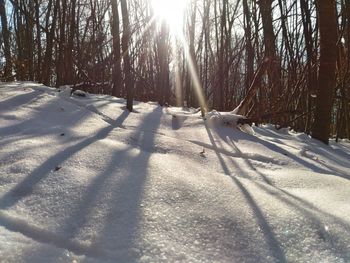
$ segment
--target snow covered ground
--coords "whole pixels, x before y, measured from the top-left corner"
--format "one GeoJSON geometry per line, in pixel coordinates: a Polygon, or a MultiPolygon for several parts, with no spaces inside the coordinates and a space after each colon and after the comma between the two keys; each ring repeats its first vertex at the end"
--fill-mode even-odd
{"type": "Polygon", "coordinates": [[[251,135],[229,127],[209,128],[196,111],[171,107],[161,108],[155,103],[135,103],[135,113],[124,111],[125,100],[103,95],[74,96],[32,83],[1,83],[0,88],[0,262],[350,262],[350,145],[348,140],[326,146],[302,134],[294,133],[285,129],[277,131],[273,126],[254,127],[255,134],[251,135]]]}

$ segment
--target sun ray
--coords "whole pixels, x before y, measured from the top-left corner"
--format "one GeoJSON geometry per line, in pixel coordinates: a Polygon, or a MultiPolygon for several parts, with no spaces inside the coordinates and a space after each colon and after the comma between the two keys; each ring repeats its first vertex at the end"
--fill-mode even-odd
{"type": "MultiPolygon", "coordinates": [[[[181,44],[184,50],[184,59],[186,60],[190,75],[193,85],[195,93],[202,111],[202,113],[207,110],[207,105],[202,85],[200,79],[198,75],[196,63],[190,53],[187,41],[186,40],[183,31],[184,22],[186,9],[191,0],[151,0],[154,14],[160,22],[166,22],[174,41],[173,42],[174,44],[177,40],[181,44]]],[[[181,95],[182,98],[178,63],[177,59],[178,53],[178,48],[175,43],[172,47],[175,64],[174,68],[175,72],[175,91],[177,99],[177,104],[181,95]]]]}
{"type": "Polygon", "coordinates": [[[196,96],[198,100],[199,104],[201,108],[202,114],[207,110],[207,105],[201,81],[198,75],[197,68],[196,64],[189,51],[188,47],[185,42],[184,46],[185,54],[189,70],[190,76],[192,80],[195,93],[196,96]]]}

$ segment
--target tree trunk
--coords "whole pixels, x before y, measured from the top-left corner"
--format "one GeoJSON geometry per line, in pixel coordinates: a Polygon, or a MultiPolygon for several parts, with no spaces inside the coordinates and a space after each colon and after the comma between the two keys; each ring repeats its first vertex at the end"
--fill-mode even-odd
{"type": "Polygon", "coordinates": [[[32,16],[28,15],[34,13],[34,3],[33,1],[29,1],[27,8],[29,9],[29,12],[26,12],[25,16],[26,22],[26,44],[27,48],[26,53],[26,61],[28,73],[28,75],[27,79],[31,81],[34,81],[34,22],[32,16]]]}
{"type": "Polygon", "coordinates": [[[123,23],[122,49],[123,53],[124,68],[125,80],[125,85],[127,96],[127,108],[131,113],[133,110],[133,102],[134,84],[132,78],[131,65],[129,53],[129,45],[131,32],[130,30],[129,17],[128,8],[126,0],[121,0],[121,7],[123,23]]]}
{"type": "Polygon", "coordinates": [[[65,75],[65,58],[64,56],[66,48],[66,35],[65,37],[66,31],[66,17],[67,1],[65,0],[61,0],[61,4],[62,4],[61,8],[59,9],[59,13],[60,23],[59,28],[60,36],[59,34],[58,52],[59,52],[58,56],[58,60],[56,68],[57,79],[56,86],[58,87],[62,85],[67,84],[66,82],[65,75]]]}
{"type": "Polygon", "coordinates": [[[280,78],[279,59],[278,59],[274,33],[272,19],[272,4],[273,0],[260,0],[258,2],[261,14],[262,19],[264,39],[265,53],[265,58],[269,61],[270,65],[267,70],[268,75],[269,79],[269,83],[271,96],[270,105],[270,110],[274,110],[274,106],[277,102],[278,97],[280,94],[280,78]]]}
{"type": "Polygon", "coordinates": [[[46,38],[46,48],[44,62],[43,68],[42,79],[43,84],[48,85],[50,85],[51,71],[52,58],[53,48],[54,35],[55,33],[57,14],[60,0],[56,0],[55,5],[54,3],[54,8],[52,20],[51,27],[49,31],[47,31],[46,38]]]}
{"type": "Polygon", "coordinates": [[[169,48],[167,44],[168,43],[169,33],[168,28],[165,21],[163,21],[161,25],[160,33],[158,41],[158,48],[159,70],[159,86],[157,87],[157,91],[159,96],[158,101],[160,105],[164,105],[166,103],[164,102],[169,102],[169,73],[168,52],[169,48]]]}
{"type": "Polygon", "coordinates": [[[220,26],[220,44],[218,44],[218,64],[217,81],[213,95],[213,108],[219,111],[223,110],[224,90],[225,78],[225,74],[224,69],[225,71],[224,62],[224,57],[226,45],[225,46],[226,38],[225,34],[226,18],[227,13],[226,10],[227,4],[227,0],[223,0],[222,3],[222,10],[220,26]]]}
{"type": "Polygon", "coordinates": [[[245,85],[245,89],[248,91],[254,76],[254,51],[251,38],[252,38],[251,19],[250,11],[249,9],[248,2],[247,0],[243,0],[244,19],[245,23],[244,27],[245,31],[245,44],[246,52],[246,72],[245,85]]]}
{"type": "Polygon", "coordinates": [[[4,70],[4,76],[6,80],[13,80],[12,73],[12,59],[10,45],[10,34],[8,28],[7,18],[6,11],[5,2],[4,0],[0,0],[0,12],[2,28],[2,32],[4,43],[4,53],[6,62],[4,70]]]}
{"type": "Polygon", "coordinates": [[[42,55],[41,36],[40,14],[40,5],[38,0],[35,0],[35,14],[36,32],[37,50],[37,56],[36,75],[36,80],[41,80],[41,71],[42,55]]]}
{"type": "Polygon", "coordinates": [[[306,121],[304,131],[308,133],[311,127],[312,113],[313,102],[312,95],[315,93],[317,84],[317,73],[314,67],[316,63],[315,61],[317,56],[315,50],[314,46],[315,46],[312,33],[312,29],[311,14],[310,10],[308,6],[308,0],[300,0],[301,16],[303,24],[303,32],[305,41],[305,45],[307,56],[307,74],[306,97],[307,111],[310,113],[306,115],[306,121]]]}
{"type": "Polygon", "coordinates": [[[119,18],[119,14],[117,0],[111,0],[112,12],[112,25],[113,47],[113,51],[114,57],[113,70],[112,83],[113,81],[112,95],[118,98],[121,94],[122,77],[121,72],[121,60],[120,41],[119,18]]]}
{"type": "Polygon", "coordinates": [[[318,88],[316,106],[315,119],[312,131],[312,137],[328,144],[330,132],[333,95],[336,83],[336,76],[335,72],[336,68],[337,50],[337,31],[335,5],[335,0],[317,0],[316,5],[319,25],[320,39],[320,61],[318,81],[318,88]]]}
{"type": "Polygon", "coordinates": [[[69,36],[66,51],[66,79],[66,84],[75,84],[75,74],[73,56],[74,42],[74,38],[76,27],[75,16],[76,10],[75,12],[76,6],[76,0],[71,0],[70,22],[69,36]]]}

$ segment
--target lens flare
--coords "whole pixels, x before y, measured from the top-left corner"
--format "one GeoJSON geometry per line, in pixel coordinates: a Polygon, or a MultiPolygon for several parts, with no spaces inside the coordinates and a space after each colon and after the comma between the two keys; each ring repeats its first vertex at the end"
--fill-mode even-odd
{"type": "Polygon", "coordinates": [[[187,5],[188,5],[189,0],[151,0],[153,10],[155,15],[158,19],[167,23],[169,27],[171,35],[172,34],[178,34],[182,32],[184,19],[187,5]]]}

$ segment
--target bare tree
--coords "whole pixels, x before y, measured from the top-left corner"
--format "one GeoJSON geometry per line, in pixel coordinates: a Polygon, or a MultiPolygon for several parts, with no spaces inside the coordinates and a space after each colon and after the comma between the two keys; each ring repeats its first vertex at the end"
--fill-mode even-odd
{"type": "MultiPolygon", "coordinates": [[[[12,75],[18,80],[37,80],[49,85],[71,84],[92,93],[104,93],[127,98],[127,108],[132,111],[133,99],[145,101],[156,100],[162,105],[167,103],[195,107],[202,106],[207,102],[216,109],[226,111],[238,108],[239,112],[260,122],[271,122],[281,127],[290,126],[299,131],[312,132],[314,137],[318,137],[316,130],[327,130],[319,127],[330,126],[327,133],[341,137],[350,137],[349,85],[350,81],[350,2],[346,0],[331,1],[337,17],[332,32],[338,44],[334,49],[336,53],[336,68],[329,70],[334,64],[328,64],[327,60],[333,60],[329,39],[334,37],[328,33],[320,10],[316,18],[315,0],[199,0],[189,1],[185,12],[182,32],[173,29],[158,19],[150,0],[92,0],[86,1],[68,0],[9,0],[6,5],[12,5],[11,12],[4,10],[6,1],[2,0],[0,5],[3,43],[0,51],[4,56],[3,79],[10,80],[12,75]],[[321,117],[329,119],[325,112],[332,112],[330,122],[319,121],[321,117]],[[332,90],[325,90],[324,85],[329,81],[332,90]],[[175,40],[174,35],[181,36],[181,41],[175,40]],[[329,101],[334,94],[334,100],[329,101]]],[[[324,5],[330,5],[329,1],[317,1],[317,9],[324,5]]]]}
{"type": "Polygon", "coordinates": [[[121,6],[123,25],[122,47],[123,54],[124,68],[125,80],[125,84],[127,96],[127,108],[131,113],[133,110],[133,101],[134,89],[134,85],[132,77],[132,71],[129,53],[129,49],[130,35],[131,34],[130,27],[128,8],[128,6],[126,0],[121,0],[121,6]]]}
{"type": "MultiPolygon", "coordinates": [[[[51,72],[52,60],[53,47],[55,34],[55,29],[57,21],[57,17],[60,0],[56,0],[53,9],[52,21],[51,24],[50,29],[48,29],[49,22],[50,16],[50,12],[48,12],[46,19],[46,47],[42,77],[42,82],[46,85],[50,85],[51,72]]],[[[52,5],[52,0],[49,0],[49,5],[52,5]]]]}
{"type": "Polygon", "coordinates": [[[120,96],[121,92],[122,79],[121,64],[120,40],[120,36],[119,23],[120,23],[119,18],[118,4],[117,0],[111,0],[112,12],[112,26],[113,46],[114,61],[113,68],[113,74],[112,78],[113,86],[112,92],[113,96],[120,96]]]}
{"type": "Polygon", "coordinates": [[[335,89],[336,81],[337,38],[337,29],[335,8],[335,0],[316,0],[320,35],[320,62],[318,78],[318,84],[316,108],[314,125],[312,131],[312,137],[317,139],[327,144],[330,135],[331,117],[333,94],[335,89]]]}
{"type": "Polygon", "coordinates": [[[4,44],[4,50],[6,63],[5,65],[4,76],[6,80],[11,80],[13,79],[12,74],[12,58],[10,44],[10,33],[8,29],[7,16],[6,12],[5,1],[4,0],[0,0],[0,12],[2,28],[2,32],[4,44]]]}
{"type": "Polygon", "coordinates": [[[279,60],[277,54],[275,39],[276,39],[273,26],[272,11],[272,4],[273,0],[260,0],[258,2],[260,9],[262,19],[262,23],[264,36],[265,58],[269,61],[270,65],[267,69],[269,79],[271,99],[269,104],[272,111],[277,102],[278,97],[280,94],[280,77],[279,60]]]}

